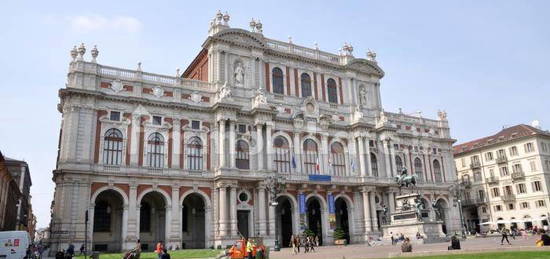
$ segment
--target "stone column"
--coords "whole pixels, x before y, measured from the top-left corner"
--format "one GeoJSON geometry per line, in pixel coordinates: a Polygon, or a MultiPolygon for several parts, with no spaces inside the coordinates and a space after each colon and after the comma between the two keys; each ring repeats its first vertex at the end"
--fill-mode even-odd
{"type": "Polygon", "coordinates": [[[370,209],[371,211],[368,189],[363,189],[361,191],[363,203],[363,215],[365,235],[366,234],[370,232],[371,232],[371,226],[370,209]]]}
{"type": "MultiPolygon", "coordinates": [[[[276,234],[275,227],[275,206],[271,206],[271,204],[269,204],[268,213],[269,220],[269,235],[275,238],[275,232],[276,234]]],[[[269,203],[272,201],[271,193],[270,195],[268,192],[268,199],[269,203]]]]}
{"type": "Polygon", "coordinates": [[[236,167],[236,163],[235,154],[236,156],[235,147],[236,140],[235,127],[235,123],[234,121],[230,121],[229,128],[230,126],[229,133],[229,155],[230,163],[229,163],[231,168],[235,168],[236,167]]]}
{"type": "Polygon", "coordinates": [[[272,126],[271,124],[267,124],[266,127],[266,138],[267,164],[267,170],[273,170],[273,168],[272,163],[273,165],[272,152],[273,147],[272,144],[272,126]]]}
{"type": "Polygon", "coordinates": [[[360,176],[364,176],[368,175],[365,173],[367,172],[366,168],[365,153],[365,149],[363,137],[362,137],[355,138],[358,140],[359,150],[359,168],[360,172],[359,174],[360,176]]]}
{"type": "Polygon", "coordinates": [[[228,235],[228,230],[227,226],[228,220],[228,212],[227,203],[228,205],[226,186],[224,185],[220,185],[219,188],[219,208],[220,210],[219,215],[220,221],[219,219],[220,228],[219,226],[220,232],[220,236],[225,237],[228,235]]]}
{"type": "Polygon", "coordinates": [[[261,185],[257,187],[258,193],[258,204],[259,228],[260,236],[264,236],[267,234],[266,231],[266,213],[265,186],[261,185]]]}
{"type": "Polygon", "coordinates": [[[218,152],[220,160],[219,166],[220,164],[220,168],[226,167],[226,161],[225,142],[225,120],[220,120],[219,123],[219,140],[218,142],[219,148],[218,152]]]}
{"type": "Polygon", "coordinates": [[[180,168],[180,158],[179,160],[180,153],[182,149],[181,147],[182,143],[181,138],[181,129],[180,120],[178,119],[174,119],[173,122],[172,135],[173,133],[172,151],[173,149],[172,156],[172,168],[180,168]]]}
{"type": "Polygon", "coordinates": [[[321,146],[321,151],[322,153],[320,157],[321,163],[321,174],[333,175],[332,174],[331,169],[329,164],[328,149],[328,134],[324,133],[323,135],[322,133],[321,146]]]}
{"type": "Polygon", "coordinates": [[[301,155],[300,157],[301,151],[300,136],[300,132],[296,131],[297,132],[294,132],[293,140],[294,154],[293,158],[294,157],[296,165],[296,168],[291,169],[296,173],[299,172],[303,172],[301,169],[302,164],[301,161],[301,155]]]}
{"type": "Polygon", "coordinates": [[[172,206],[170,238],[168,241],[172,242],[172,246],[181,245],[181,218],[182,204],[180,204],[180,193],[178,184],[173,184],[172,187],[171,199],[172,201],[171,208],[172,206]]]}
{"type": "Polygon", "coordinates": [[[230,224],[231,230],[230,235],[235,237],[238,236],[237,221],[237,207],[236,186],[231,186],[230,189],[230,202],[229,200],[230,208],[230,224]]]}
{"type": "Polygon", "coordinates": [[[256,127],[256,144],[257,152],[258,170],[262,170],[264,169],[263,154],[263,146],[264,148],[263,141],[263,129],[262,131],[263,125],[259,124],[257,124],[256,127]]]}
{"type": "Polygon", "coordinates": [[[385,162],[385,176],[388,177],[392,176],[393,174],[393,169],[391,166],[391,160],[389,147],[390,143],[390,140],[386,139],[388,140],[384,140],[382,144],[383,146],[385,162]]]}
{"type": "Polygon", "coordinates": [[[372,231],[376,232],[377,231],[378,231],[377,215],[375,197],[375,192],[373,191],[371,191],[369,195],[370,197],[370,208],[372,224],[372,231]]]}
{"type": "Polygon", "coordinates": [[[133,166],[137,166],[139,157],[138,156],[139,143],[140,120],[141,115],[137,114],[133,114],[132,117],[132,127],[130,135],[131,133],[130,153],[130,165],[133,166]]]}
{"type": "Polygon", "coordinates": [[[388,193],[389,212],[390,213],[396,212],[395,211],[395,195],[393,189],[390,189],[388,193]]]}
{"type": "Polygon", "coordinates": [[[371,169],[371,153],[370,149],[369,140],[367,137],[364,137],[364,143],[366,151],[366,155],[365,159],[366,163],[365,162],[366,168],[366,172],[365,174],[372,177],[373,175],[373,173],[371,169]]]}
{"type": "MultiPolygon", "coordinates": [[[[127,233],[128,239],[127,241],[135,243],[137,240],[139,235],[138,231],[138,218],[136,218],[136,213],[128,213],[127,233]]],[[[135,212],[139,207],[136,200],[137,198],[137,186],[135,183],[131,183],[129,189],[129,196],[128,211],[131,212],[135,212]]]]}
{"type": "Polygon", "coordinates": [[[355,175],[357,175],[357,169],[359,165],[357,159],[356,146],[354,137],[350,138],[348,138],[348,159],[345,161],[348,161],[349,166],[347,171],[346,171],[348,176],[355,175]],[[353,171],[352,165],[352,161],[354,163],[355,171],[353,171]]]}
{"type": "Polygon", "coordinates": [[[395,156],[395,152],[394,143],[390,143],[390,153],[392,169],[391,175],[392,177],[397,175],[398,172],[396,171],[398,170],[396,165],[395,156]]]}

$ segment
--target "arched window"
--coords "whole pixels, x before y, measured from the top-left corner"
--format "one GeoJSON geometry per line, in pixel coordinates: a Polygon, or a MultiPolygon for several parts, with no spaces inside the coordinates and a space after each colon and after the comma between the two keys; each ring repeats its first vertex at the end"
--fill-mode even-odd
{"type": "Polygon", "coordinates": [[[421,162],[420,158],[415,158],[414,163],[414,172],[419,179],[423,179],[423,171],[422,160],[421,162]]]}
{"type": "Polygon", "coordinates": [[[371,168],[372,176],[378,177],[379,176],[378,171],[378,166],[376,154],[372,153],[370,155],[371,164],[371,168]]]}
{"type": "Polygon", "coordinates": [[[203,166],[202,140],[198,137],[194,137],[192,138],[191,138],[187,145],[187,166],[188,170],[202,170],[203,166]]]}
{"type": "Polygon", "coordinates": [[[276,169],[278,173],[290,173],[291,161],[290,154],[290,150],[288,141],[284,137],[280,136],[279,136],[274,139],[273,144],[275,156],[274,157],[274,162],[276,169]]]}
{"type": "Polygon", "coordinates": [[[272,76],[273,92],[279,94],[284,94],[284,79],[283,72],[280,68],[276,67],[272,69],[272,76]]]}
{"type": "Polygon", "coordinates": [[[156,133],[151,134],[148,139],[148,146],[149,146],[147,155],[148,157],[148,163],[150,167],[159,168],[160,168],[164,167],[164,139],[162,135],[160,133],[156,132],[156,133]]]}
{"type": "Polygon", "coordinates": [[[103,164],[110,165],[120,165],[122,161],[123,141],[123,136],[120,130],[116,129],[109,129],[105,134],[104,138],[103,157],[103,164]]]}
{"type": "Polygon", "coordinates": [[[307,97],[312,96],[311,81],[310,75],[306,73],[302,73],[301,76],[301,87],[302,97],[307,97]]]}
{"type": "Polygon", "coordinates": [[[248,143],[243,140],[238,140],[236,144],[235,151],[236,149],[236,167],[239,169],[250,169],[249,156],[249,147],[248,143]]]}
{"type": "Polygon", "coordinates": [[[401,171],[403,168],[403,161],[400,156],[396,155],[395,158],[396,169],[398,174],[402,172],[401,171]]]}
{"type": "Polygon", "coordinates": [[[343,145],[340,143],[334,142],[331,146],[331,154],[330,161],[332,169],[332,173],[335,175],[340,176],[344,176],[345,174],[345,155],[343,145]]]}
{"type": "Polygon", "coordinates": [[[443,182],[441,168],[440,164],[438,160],[434,160],[433,163],[433,167],[435,182],[439,183],[443,182]]]}
{"type": "Polygon", "coordinates": [[[330,78],[329,78],[327,82],[328,95],[328,99],[330,103],[338,103],[338,96],[336,83],[334,79],[330,78]]]}
{"type": "Polygon", "coordinates": [[[304,171],[308,174],[319,174],[320,172],[318,157],[318,152],[317,143],[311,139],[308,139],[304,141],[303,146],[304,156],[303,154],[304,162],[304,171]]]}

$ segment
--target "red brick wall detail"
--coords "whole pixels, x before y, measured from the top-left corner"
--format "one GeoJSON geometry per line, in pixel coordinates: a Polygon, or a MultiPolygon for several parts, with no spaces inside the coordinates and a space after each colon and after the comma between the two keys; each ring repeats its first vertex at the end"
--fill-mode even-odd
{"type": "Polygon", "coordinates": [[[317,74],[315,73],[313,73],[313,85],[315,97],[316,100],[319,100],[318,94],[317,83],[317,74]]]}
{"type": "Polygon", "coordinates": [[[181,186],[180,189],[179,194],[179,198],[181,199],[184,193],[193,188],[185,186],[181,186]]]}
{"type": "Polygon", "coordinates": [[[183,78],[187,78],[192,79],[203,81],[208,81],[208,53],[207,49],[202,49],[199,53],[191,63],[190,65],[185,71],[182,76],[183,78]]]}
{"type": "Polygon", "coordinates": [[[267,92],[271,92],[270,79],[269,81],[270,76],[270,72],[269,65],[268,63],[265,63],[265,83],[267,92]]]}
{"type": "Polygon", "coordinates": [[[164,92],[164,96],[169,97],[173,97],[173,92],[169,91],[165,91],[167,92],[164,92]]]}
{"type": "Polygon", "coordinates": [[[133,92],[133,86],[131,85],[124,85],[123,88],[124,90],[129,92],[133,92]]]}
{"type": "Polygon", "coordinates": [[[207,194],[210,199],[211,197],[211,188],[207,187],[199,187],[198,189],[207,194]]]}
{"type": "Polygon", "coordinates": [[[126,197],[129,197],[129,185],[127,184],[114,184],[114,186],[119,188],[124,191],[124,192],[126,195],[126,197]]]}
{"type": "MultiPolygon", "coordinates": [[[[137,197],[139,197],[141,193],[147,189],[152,188],[152,185],[138,185],[137,190],[137,197]]],[[[138,202],[140,202],[139,200],[138,202]]]]}
{"type": "Polygon", "coordinates": [[[91,184],[90,198],[91,197],[92,197],[99,188],[109,185],[107,183],[103,183],[95,182],[91,184]]]}
{"type": "Polygon", "coordinates": [[[111,87],[111,83],[105,82],[101,82],[100,85],[101,88],[109,88],[111,87]]]}
{"type": "MultiPolygon", "coordinates": [[[[127,136],[126,161],[126,165],[130,165],[131,155],[131,151],[130,149],[132,141],[132,137],[131,133],[133,125],[134,124],[130,124],[127,129],[127,136]]],[[[132,114],[130,113],[124,113],[123,117],[131,121],[132,123],[132,114]]]]}
{"type": "Polygon", "coordinates": [[[287,88],[286,86],[287,91],[287,95],[291,96],[290,87],[290,68],[288,67],[286,67],[286,82],[287,88]]]}
{"type": "Polygon", "coordinates": [[[340,104],[343,104],[343,93],[342,82],[341,78],[338,78],[339,82],[339,94],[340,104]]]}
{"type": "Polygon", "coordinates": [[[142,93],[149,94],[153,94],[153,92],[152,88],[143,88],[142,91],[142,93]]]}
{"type": "Polygon", "coordinates": [[[322,100],[325,101],[326,101],[326,95],[325,91],[326,93],[325,85],[324,74],[321,74],[321,84],[322,96],[322,100]]]}
{"type": "Polygon", "coordinates": [[[294,71],[295,91],[295,96],[299,97],[299,82],[298,75],[298,71],[295,67],[294,71]]]}
{"type": "Polygon", "coordinates": [[[206,96],[202,96],[201,99],[202,102],[209,102],[210,100],[210,98],[206,96]]]}

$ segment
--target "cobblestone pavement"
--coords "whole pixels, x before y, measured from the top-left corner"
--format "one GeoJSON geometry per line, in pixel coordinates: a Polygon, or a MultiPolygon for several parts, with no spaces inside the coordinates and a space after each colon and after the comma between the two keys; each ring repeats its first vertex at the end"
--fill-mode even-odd
{"type": "MultiPolygon", "coordinates": [[[[291,248],[285,248],[278,252],[271,252],[270,258],[275,259],[300,259],[304,258],[327,259],[336,259],[385,258],[400,255],[400,243],[394,246],[390,245],[383,245],[371,247],[363,244],[343,246],[325,246],[316,248],[316,252],[304,254],[303,252],[297,255],[294,255],[291,248]]],[[[518,237],[515,240],[510,238],[511,245],[507,244],[500,246],[500,237],[476,238],[471,238],[461,242],[462,252],[488,251],[515,250],[530,248],[535,248],[535,241],[539,236],[530,236],[526,238],[518,237]]],[[[451,244],[447,243],[423,244],[413,244],[413,252],[419,256],[427,254],[441,254],[448,253],[447,247],[451,244]]]]}

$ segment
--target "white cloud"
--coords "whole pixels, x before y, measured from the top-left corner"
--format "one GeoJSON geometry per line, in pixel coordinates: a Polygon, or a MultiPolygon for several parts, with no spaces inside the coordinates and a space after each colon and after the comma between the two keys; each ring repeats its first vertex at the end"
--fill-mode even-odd
{"type": "Polygon", "coordinates": [[[142,28],[142,23],[136,18],[127,16],[123,16],[107,17],[96,15],[90,16],[78,16],[70,17],[69,19],[72,29],[76,31],[89,31],[108,30],[112,30],[132,32],[137,32],[142,28]]]}

